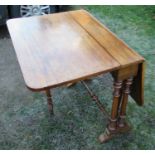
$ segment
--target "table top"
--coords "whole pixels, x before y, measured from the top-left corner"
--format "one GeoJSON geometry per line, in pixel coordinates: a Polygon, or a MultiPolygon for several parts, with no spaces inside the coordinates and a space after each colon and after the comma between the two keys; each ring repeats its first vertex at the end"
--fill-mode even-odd
{"type": "Polygon", "coordinates": [[[48,15],[23,18],[12,19],[7,21],[7,24],[12,40],[24,79],[28,88],[32,90],[42,90],[62,85],[71,82],[75,82],[81,80],[104,73],[112,71],[130,65],[142,62],[143,58],[126,45],[124,42],[117,38],[114,34],[98,21],[94,17],[84,10],[78,10],[76,11],[71,11],[67,12],[48,15]]]}

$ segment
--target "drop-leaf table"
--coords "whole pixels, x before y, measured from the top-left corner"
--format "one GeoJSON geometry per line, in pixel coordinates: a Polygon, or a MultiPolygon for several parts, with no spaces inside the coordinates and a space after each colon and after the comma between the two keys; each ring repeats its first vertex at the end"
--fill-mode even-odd
{"type": "Polygon", "coordinates": [[[76,82],[90,78],[105,73],[110,73],[114,79],[114,87],[112,108],[109,122],[105,131],[99,138],[100,142],[105,142],[118,133],[129,131],[130,127],[126,121],[126,109],[129,93],[136,103],[143,106],[144,98],[144,58],[135,52],[126,44],[121,40],[106,27],[85,10],[75,10],[77,11],[72,11],[48,15],[13,19],[7,21],[7,24],[21,69],[26,85],[31,91],[45,91],[47,96],[47,100],[50,112],[53,113],[53,108],[52,97],[49,89],[67,84],[76,82]],[[131,94],[130,91],[130,86],[131,88],[131,94]]]}

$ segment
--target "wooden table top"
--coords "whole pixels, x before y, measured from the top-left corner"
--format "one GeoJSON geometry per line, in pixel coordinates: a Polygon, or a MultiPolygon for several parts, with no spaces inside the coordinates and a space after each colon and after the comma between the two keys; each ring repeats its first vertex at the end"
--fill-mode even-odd
{"type": "Polygon", "coordinates": [[[42,90],[54,87],[71,82],[82,80],[86,78],[98,75],[102,73],[109,72],[130,65],[142,62],[143,58],[127,46],[124,42],[119,39],[109,30],[92,16],[84,10],[76,10],[78,11],[73,11],[42,16],[24,18],[12,19],[7,22],[7,24],[13,43],[23,76],[27,86],[29,88],[32,90],[42,90]]]}

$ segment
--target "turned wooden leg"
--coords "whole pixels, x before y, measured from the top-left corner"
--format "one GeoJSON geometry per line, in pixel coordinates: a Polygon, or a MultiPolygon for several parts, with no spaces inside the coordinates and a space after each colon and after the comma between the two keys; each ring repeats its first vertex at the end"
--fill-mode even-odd
{"type": "Polygon", "coordinates": [[[114,94],[112,108],[111,112],[111,116],[110,121],[104,133],[100,135],[99,140],[102,143],[107,141],[108,140],[112,138],[113,134],[117,131],[117,127],[118,113],[120,99],[119,98],[121,94],[120,95],[120,91],[122,86],[122,82],[123,81],[119,80],[115,82],[114,85],[114,94]]]}
{"type": "Polygon", "coordinates": [[[122,101],[123,95],[122,96],[123,92],[122,94],[123,89],[122,91],[123,87],[123,84],[122,86],[122,90],[121,88],[120,94],[118,106],[118,111],[117,115],[118,117],[120,113],[120,109],[122,101]]]}
{"type": "Polygon", "coordinates": [[[130,92],[130,87],[132,83],[133,78],[132,77],[128,79],[125,81],[125,86],[123,92],[122,105],[121,103],[120,110],[120,115],[119,118],[120,116],[119,120],[118,125],[120,128],[126,127],[124,126],[127,126],[127,124],[125,120],[126,114],[126,109],[128,100],[128,96],[130,92]]]}
{"type": "Polygon", "coordinates": [[[54,114],[53,110],[53,106],[52,97],[49,89],[47,90],[46,91],[47,99],[48,107],[50,114],[54,114]]]}
{"type": "Polygon", "coordinates": [[[114,132],[115,131],[117,127],[117,123],[118,111],[119,108],[120,94],[121,96],[120,92],[122,85],[122,81],[116,81],[114,84],[114,94],[112,107],[111,114],[110,122],[108,126],[108,129],[112,132],[114,132]]]}

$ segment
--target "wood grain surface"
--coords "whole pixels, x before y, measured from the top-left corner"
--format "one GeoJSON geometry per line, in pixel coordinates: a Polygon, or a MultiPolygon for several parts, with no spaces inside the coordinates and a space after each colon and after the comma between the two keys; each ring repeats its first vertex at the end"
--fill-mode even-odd
{"type": "Polygon", "coordinates": [[[34,90],[39,90],[44,89],[50,87],[55,87],[59,85],[74,81],[82,79],[116,69],[120,66],[118,62],[103,48],[98,44],[96,40],[87,33],[68,13],[58,13],[60,14],[47,15],[43,16],[9,20],[7,23],[15,49],[17,56],[27,87],[34,90]]]}
{"type": "Polygon", "coordinates": [[[129,65],[141,62],[144,60],[139,54],[135,52],[130,48],[128,46],[106,27],[97,20],[90,14],[87,11],[83,10],[79,10],[77,11],[71,11],[70,13],[75,20],[98,42],[112,57],[118,61],[121,66],[121,67],[125,67],[128,65],[129,65]]]}
{"type": "Polygon", "coordinates": [[[59,13],[48,15],[34,17],[13,19],[9,20],[7,24],[13,43],[16,53],[27,87],[35,91],[45,90],[46,89],[81,80],[103,73],[108,72],[125,67],[128,65],[139,63],[145,60],[139,55],[131,49],[104,26],[102,25],[93,17],[87,12],[83,10],[79,10],[77,11],[72,11],[63,13],[59,13]]]}

